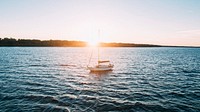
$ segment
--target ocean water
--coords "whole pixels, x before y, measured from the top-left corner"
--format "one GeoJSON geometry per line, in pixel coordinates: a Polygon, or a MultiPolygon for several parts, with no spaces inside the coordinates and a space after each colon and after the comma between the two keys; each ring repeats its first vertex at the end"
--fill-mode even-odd
{"type": "Polygon", "coordinates": [[[36,112],[60,112],[64,111],[69,112],[105,112],[109,111],[116,112],[184,112],[200,112],[200,48],[146,48],[102,48],[100,52],[100,57],[103,59],[108,59],[112,61],[115,66],[113,72],[101,73],[91,73],[85,68],[88,64],[91,53],[93,51],[91,66],[96,63],[97,55],[95,48],[79,48],[57,47],[0,47],[0,111],[5,112],[27,112],[31,111],[36,112]]]}

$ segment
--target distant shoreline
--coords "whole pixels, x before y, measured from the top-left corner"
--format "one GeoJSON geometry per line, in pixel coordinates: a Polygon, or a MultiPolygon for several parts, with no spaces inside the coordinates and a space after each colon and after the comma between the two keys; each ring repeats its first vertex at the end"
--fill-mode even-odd
{"type": "MultiPolygon", "coordinates": [[[[0,38],[0,47],[88,47],[88,46],[87,42],[81,41],[77,41],[61,40],[45,40],[29,39],[22,39],[6,38],[0,38]]],[[[159,45],[147,44],[143,44],[127,43],[116,43],[112,42],[110,43],[100,43],[100,46],[103,47],[178,47],[195,48],[200,48],[200,47],[196,46],[171,46],[159,45]]]]}

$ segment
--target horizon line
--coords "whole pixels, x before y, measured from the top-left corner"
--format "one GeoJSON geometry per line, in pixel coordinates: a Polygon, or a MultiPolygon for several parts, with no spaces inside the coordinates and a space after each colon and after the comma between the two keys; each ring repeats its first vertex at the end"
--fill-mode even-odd
{"type": "MultiPolygon", "coordinates": [[[[142,45],[146,46],[144,45],[151,47],[189,47],[196,48],[200,48],[200,46],[190,46],[184,45],[186,46],[182,45],[166,45],[156,44],[142,43],[127,42],[102,42],[104,41],[98,43],[103,44],[121,44],[136,45],[142,45]]],[[[6,39],[13,39],[17,41],[20,40],[31,40],[46,41],[69,41],[73,42],[71,41],[78,42],[83,42],[88,44],[88,42],[83,40],[72,40],[68,39],[70,40],[62,39],[38,39],[28,38],[30,39],[26,38],[19,38],[7,37],[3,37],[5,38],[0,38],[0,41],[6,39]]],[[[103,47],[110,47],[108,46],[100,46],[103,47]]],[[[120,47],[120,46],[114,46],[116,47],[120,47]]],[[[131,47],[135,47],[134,46],[131,46],[131,47]]],[[[124,46],[121,46],[121,48],[122,47],[124,46]]],[[[136,47],[137,47],[139,46],[135,46],[136,47]]],[[[128,47],[130,47],[129,45],[128,47]]]]}

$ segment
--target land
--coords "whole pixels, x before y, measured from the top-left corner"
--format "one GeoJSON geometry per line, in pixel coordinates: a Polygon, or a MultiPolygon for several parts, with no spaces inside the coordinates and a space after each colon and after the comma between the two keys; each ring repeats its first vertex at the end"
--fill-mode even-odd
{"type": "MultiPolygon", "coordinates": [[[[87,42],[81,41],[77,41],[61,40],[45,40],[29,39],[22,39],[6,38],[0,38],[0,47],[6,46],[15,47],[13,46],[20,47],[84,47],[88,46],[87,42]]],[[[100,46],[103,47],[177,47],[175,46],[163,46],[159,45],[143,44],[127,43],[100,43],[100,46]]],[[[182,47],[184,47],[183,45],[182,47]]]]}
{"type": "Polygon", "coordinates": [[[0,37],[0,46],[15,46],[24,47],[22,46],[29,47],[55,47],[53,46],[58,47],[84,47],[88,44],[86,42],[80,41],[75,41],[59,40],[45,40],[29,39],[21,39],[7,38],[1,39],[0,37]]]}
{"type": "MultiPolygon", "coordinates": [[[[15,46],[24,47],[22,46],[29,47],[84,47],[88,46],[87,43],[88,42],[80,41],[76,41],[60,40],[45,40],[29,39],[19,39],[9,38],[5,38],[1,39],[0,37],[0,46],[15,46]]],[[[158,45],[141,44],[127,43],[100,43],[100,46],[105,47],[162,47],[158,45]]]]}

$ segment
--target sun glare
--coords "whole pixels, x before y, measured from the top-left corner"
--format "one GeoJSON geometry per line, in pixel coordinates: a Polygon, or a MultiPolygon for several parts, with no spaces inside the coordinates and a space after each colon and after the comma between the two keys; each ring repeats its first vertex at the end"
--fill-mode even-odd
{"type": "Polygon", "coordinates": [[[94,47],[98,46],[99,42],[97,41],[87,41],[88,46],[94,47]]]}

